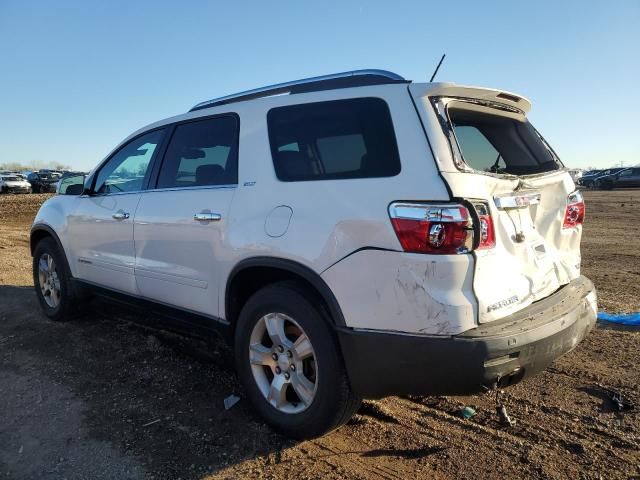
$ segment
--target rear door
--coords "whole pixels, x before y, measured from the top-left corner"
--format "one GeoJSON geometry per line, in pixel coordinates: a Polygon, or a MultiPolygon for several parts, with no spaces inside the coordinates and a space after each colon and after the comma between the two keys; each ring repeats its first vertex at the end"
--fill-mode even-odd
{"type": "Polygon", "coordinates": [[[551,149],[527,120],[523,111],[483,99],[438,98],[434,100],[442,129],[448,139],[457,168],[441,172],[455,198],[467,199],[479,211],[486,207],[490,213],[495,241],[495,247],[475,251],[474,291],[478,301],[478,318],[480,322],[492,321],[515,312],[549,295],[578,276],[580,271],[580,250],[581,223],[584,213],[580,195],[572,195],[575,189],[572,179],[551,149]],[[571,210],[576,217],[575,222],[566,224],[565,217],[569,203],[576,204],[571,210]]]}
{"type": "Polygon", "coordinates": [[[155,188],[147,191],[142,195],[135,217],[135,278],[140,293],[143,297],[162,303],[218,318],[218,297],[220,285],[220,263],[223,253],[224,231],[231,201],[237,188],[238,131],[240,122],[237,116],[229,114],[177,124],[173,133],[160,168],[155,188]]]}

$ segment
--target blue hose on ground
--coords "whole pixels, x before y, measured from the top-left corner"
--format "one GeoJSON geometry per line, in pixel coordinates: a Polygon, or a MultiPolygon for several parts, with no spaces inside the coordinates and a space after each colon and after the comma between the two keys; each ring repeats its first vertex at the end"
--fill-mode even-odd
{"type": "Polygon", "coordinates": [[[599,321],[600,320],[615,323],[626,325],[640,326],[640,312],[633,313],[627,314],[612,314],[604,312],[599,312],[597,317],[599,321]]]}

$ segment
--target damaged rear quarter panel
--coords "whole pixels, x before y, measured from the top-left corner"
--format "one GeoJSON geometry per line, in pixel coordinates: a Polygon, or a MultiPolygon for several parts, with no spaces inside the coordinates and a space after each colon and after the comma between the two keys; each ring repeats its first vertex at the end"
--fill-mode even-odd
{"type": "Polygon", "coordinates": [[[460,333],[476,326],[476,302],[472,291],[474,258],[470,255],[429,255],[373,250],[363,250],[348,257],[325,271],[322,276],[334,293],[342,308],[347,326],[352,328],[403,332],[412,334],[451,335],[460,333]]]}

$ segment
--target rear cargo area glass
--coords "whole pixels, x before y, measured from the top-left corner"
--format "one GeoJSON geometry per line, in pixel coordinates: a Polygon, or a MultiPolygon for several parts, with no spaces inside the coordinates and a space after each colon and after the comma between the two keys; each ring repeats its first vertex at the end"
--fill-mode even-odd
{"type": "Polygon", "coordinates": [[[507,116],[451,107],[447,111],[460,150],[464,161],[467,165],[475,170],[499,174],[526,175],[541,173],[560,169],[562,165],[531,124],[526,119],[522,120],[507,116]]]}

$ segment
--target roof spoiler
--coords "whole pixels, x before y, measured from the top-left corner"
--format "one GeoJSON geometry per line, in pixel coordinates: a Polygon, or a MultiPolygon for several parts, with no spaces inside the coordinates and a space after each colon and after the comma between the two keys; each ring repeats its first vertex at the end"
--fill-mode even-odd
{"type": "Polygon", "coordinates": [[[531,102],[526,98],[510,92],[479,87],[458,85],[454,83],[427,83],[425,84],[413,84],[411,87],[415,95],[422,97],[426,96],[433,97],[440,97],[467,98],[504,104],[517,109],[526,114],[531,108],[531,102]]]}

